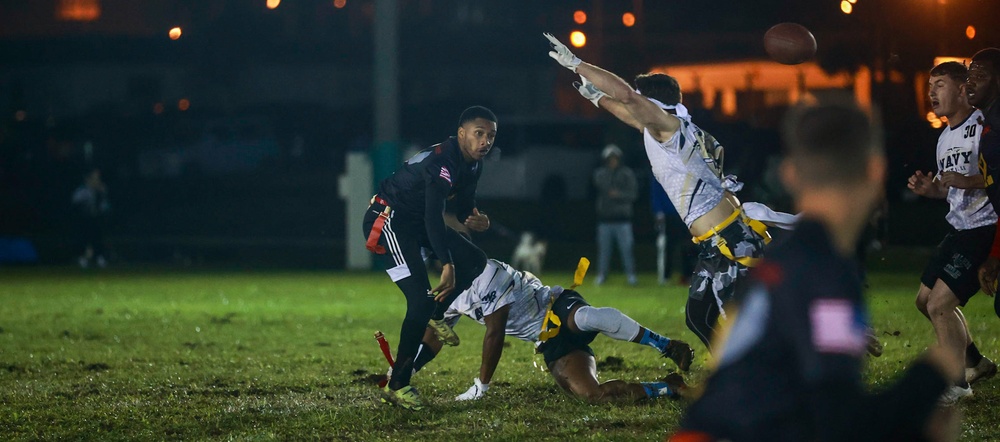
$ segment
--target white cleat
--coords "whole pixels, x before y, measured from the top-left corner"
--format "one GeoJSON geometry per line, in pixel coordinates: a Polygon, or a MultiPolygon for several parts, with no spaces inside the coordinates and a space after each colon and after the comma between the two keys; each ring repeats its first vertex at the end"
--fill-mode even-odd
{"type": "Polygon", "coordinates": [[[955,385],[953,385],[947,389],[938,400],[938,406],[953,406],[960,400],[967,397],[971,397],[973,394],[971,387],[962,387],[955,385]]]}

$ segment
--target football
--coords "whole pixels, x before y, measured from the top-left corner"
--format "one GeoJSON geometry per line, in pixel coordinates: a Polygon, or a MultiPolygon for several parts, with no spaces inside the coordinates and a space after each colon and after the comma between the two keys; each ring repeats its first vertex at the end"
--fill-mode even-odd
{"type": "Polygon", "coordinates": [[[764,47],[770,58],[782,64],[793,65],[801,63],[813,57],[816,53],[817,45],[815,38],[809,30],[803,26],[795,23],[786,22],[775,25],[764,34],[764,47]]]}

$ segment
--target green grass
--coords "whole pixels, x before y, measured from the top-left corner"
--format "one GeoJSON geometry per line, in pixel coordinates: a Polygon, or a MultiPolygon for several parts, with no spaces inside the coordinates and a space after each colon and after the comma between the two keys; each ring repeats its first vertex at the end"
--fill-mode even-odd
{"type": "MultiPolygon", "coordinates": [[[[531,344],[510,340],[488,395],[481,401],[457,403],[451,399],[465,390],[478,373],[483,328],[467,319],[456,327],[464,344],[446,350],[414,379],[427,406],[423,412],[409,412],[380,404],[369,378],[387,367],[371,335],[381,329],[395,347],[404,310],[403,297],[383,273],[193,273],[138,271],[83,273],[66,269],[9,269],[0,271],[0,439],[9,440],[435,440],[662,440],[677,424],[683,404],[666,400],[637,405],[584,405],[559,393],[548,375],[534,368],[531,344]]],[[[912,306],[918,275],[876,274],[871,287],[874,322],[885,345],[885,355],[870,362],[869,379],[875,387],[887,384],[934,339],[930,326],[912,306]]],[[[580,291],[595,305],[614,306],[656,331],[695,343],[683,323],[684,287],[656,287],[652,275],[644,275],[641,287],[629,289],[619,277],[601,287],[583,286],[580,291]]],[[[600,364],[611,356],[625,360],[624,365],[602,364],[600,379],[654,380],[673,367],[649,349],[600,337],[593,343],[600,364]]],[[[995,418],[1000,401],[999,380],[978,384],[974,398],[963,403],[962,441],[1000,440],[995,418]]],[[[981,350],[996,360],[1000,330],[989,299],[979,294],[964,311],[981,350]]],[[[699,358],[690,378],[697,382],[706,375],[703,349],[698,344],[699,358]]],[[[548,284],[568,283],[569,272],[541,275],[548,284]]]]}

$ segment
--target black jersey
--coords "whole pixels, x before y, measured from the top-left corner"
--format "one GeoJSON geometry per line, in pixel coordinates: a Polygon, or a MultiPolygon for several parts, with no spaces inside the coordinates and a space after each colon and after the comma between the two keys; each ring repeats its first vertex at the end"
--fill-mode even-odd
{"type": "Polygon", "coordinates": [[[1000,183],[996,182],[1000,179],[1000,104],[996,100],[989,108],[983,110],[983,120],[979,123],[982,126],[979,145],[979,165],[980,173],[985,179],[987,193],[995,211],[1000,211],[1000,183]]]}
{"type": "Polygon", "coordinates": [[[708,379],[703,396],[691,405],[681,424],[684,429],[708,433],[716,438],[737,441],[770,441],[883,440],[886,435],[913,434],[919,430],[947,385],[927,364],[918,363],[897,387],[877,396],[866,395],[862,381],[862,359],[866,351],[866,311],[857,263],[835,251],[825,227],[805,218],[787,240],[768,251],[768,257],[750,273],[750,277],[740,296],[741,304],[728,340],[723,347],[717,371],[708,379]]]}
{"type": "Polygon", "coordinates": [[[454,136],[441,143],[430,147],[421,151],[409,159],[391,176],[383,180],[379,185],[378,196],[387,202],[394,212],[393,216],[398,216],[411,220],[424,220],[426,230],[430,244],[434,252],[443,263],[451,262],[451,258],[444,245],[444,223],[442,217],[446,204],[457,217],[461,221],[468,217],[476,206],[475,198],[477,183],[482,171],[482,161],[466,162],[454,136]]]}

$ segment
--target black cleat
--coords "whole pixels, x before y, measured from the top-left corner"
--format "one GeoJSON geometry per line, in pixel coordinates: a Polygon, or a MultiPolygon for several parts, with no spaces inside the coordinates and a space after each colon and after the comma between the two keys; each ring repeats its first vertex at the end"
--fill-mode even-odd
{"type": "Polygon", "coordinates": [[[668,344],[663,352],[661,352],[661,356],[673,360],[680,370],[685,371],[689,371],[691,365],[694,357],[694,352],[690,345],[683,341],[672,339],[668,344]]]}

